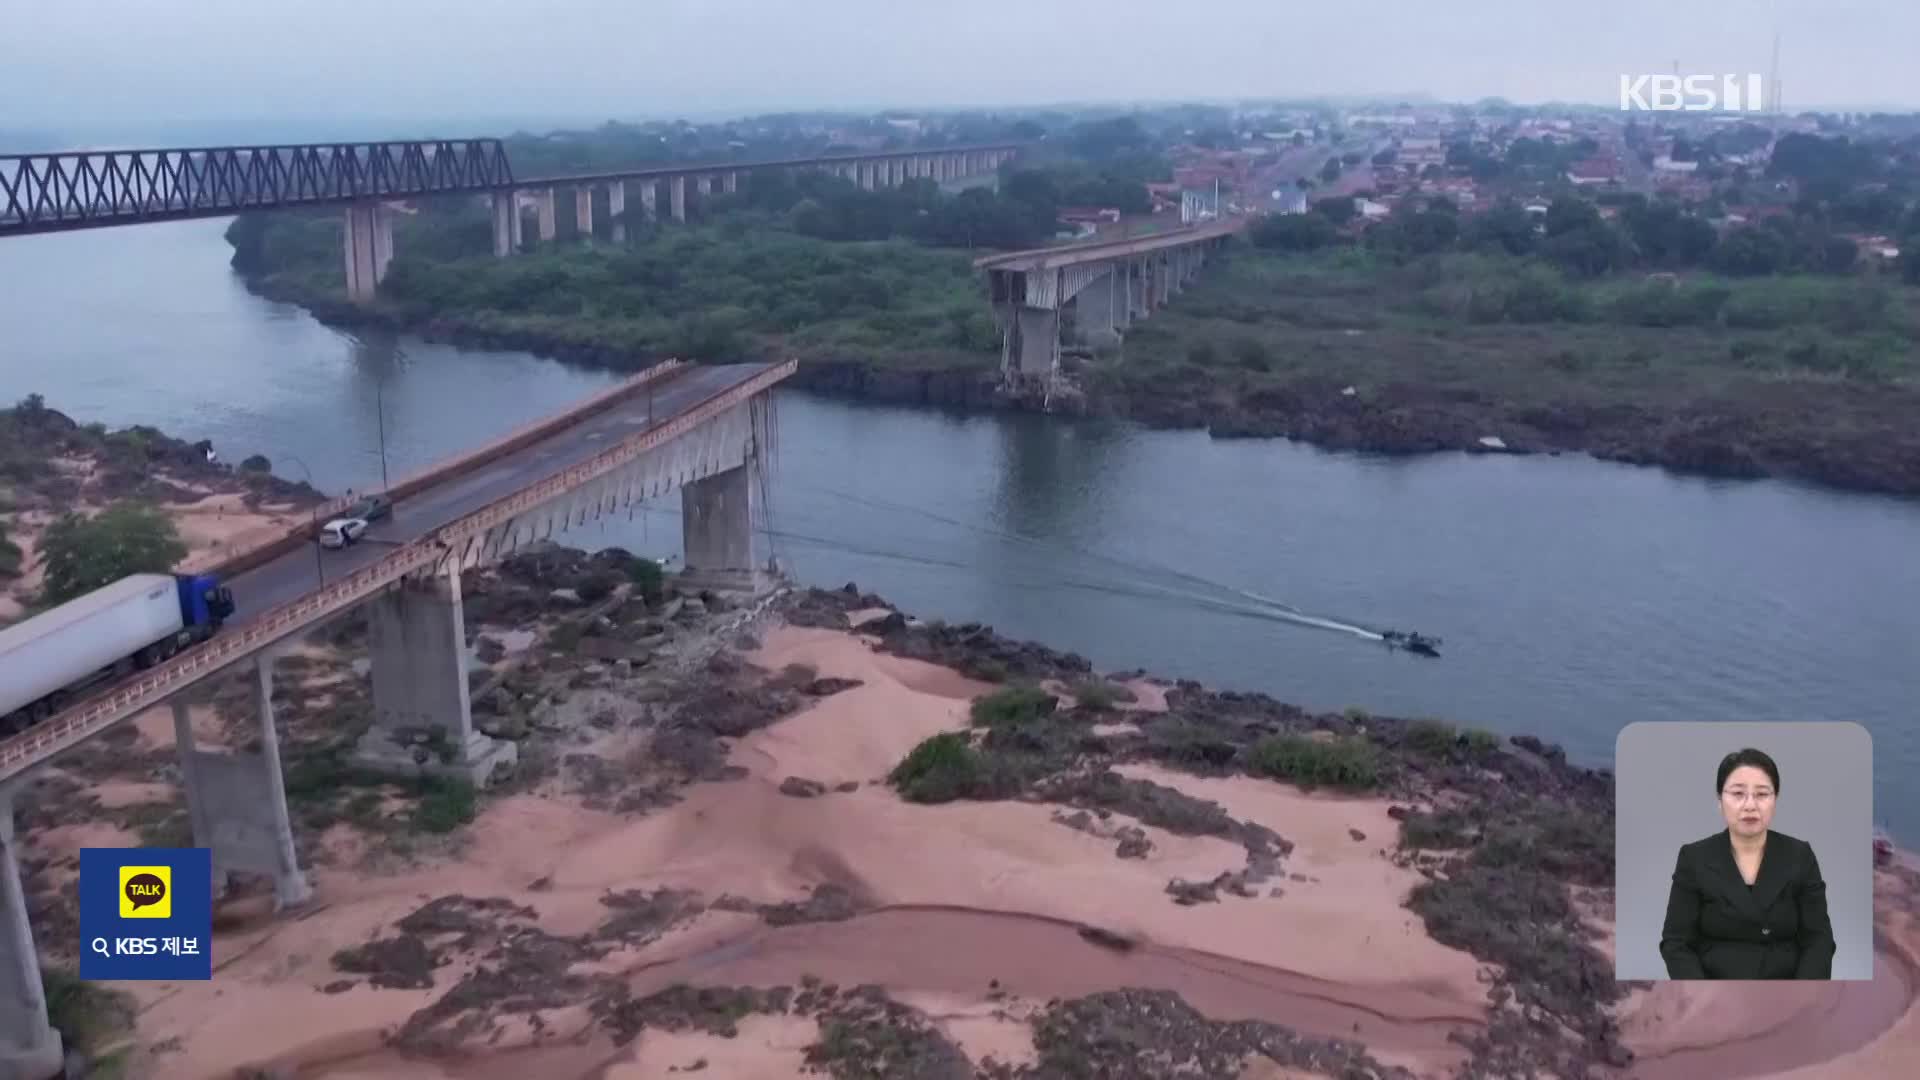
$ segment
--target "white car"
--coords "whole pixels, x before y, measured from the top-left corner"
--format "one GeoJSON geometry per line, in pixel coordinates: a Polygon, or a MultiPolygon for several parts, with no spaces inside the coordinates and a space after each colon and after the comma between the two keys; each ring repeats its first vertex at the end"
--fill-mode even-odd
{"type": "Polygon", "coordinates": [[[318,541],[323,548],[340,549],[350,545],[360,539],[367,529],[369,523],[363,518],[341,518],[328,521],[321,529],[318,535],[318,541]]]}

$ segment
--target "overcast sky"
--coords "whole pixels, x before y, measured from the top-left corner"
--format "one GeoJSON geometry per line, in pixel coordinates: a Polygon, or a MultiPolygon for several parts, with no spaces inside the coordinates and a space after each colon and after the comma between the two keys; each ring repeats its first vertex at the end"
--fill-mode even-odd
{"type": "Polygon", "coordinates": [[[832,106],[916,106],[1423,92],[1444,99],[1615,101],[1622,72],[1765,73],[1777,24],[1787,105],[1920,105],[1920,0],[1364,0],[1355,3],[1282,0],[407,0],[0,0],[0,129],[46,132],[78,140],[234,129],[254,138],[318,126],[350,135],[493,133],[501,125],[832,106]]]}

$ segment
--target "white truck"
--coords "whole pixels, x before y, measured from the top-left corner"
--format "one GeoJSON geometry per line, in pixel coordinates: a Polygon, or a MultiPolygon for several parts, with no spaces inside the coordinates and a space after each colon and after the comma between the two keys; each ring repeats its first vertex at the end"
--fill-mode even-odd
{"type": "Polygon", "coordinates": [[[58,711],[94,682],[149,666],[213,634],[234,609],[231,594],[213,575],[138,574],[129,576],[0,631],[0,736],[16,733],[58,711]]]}

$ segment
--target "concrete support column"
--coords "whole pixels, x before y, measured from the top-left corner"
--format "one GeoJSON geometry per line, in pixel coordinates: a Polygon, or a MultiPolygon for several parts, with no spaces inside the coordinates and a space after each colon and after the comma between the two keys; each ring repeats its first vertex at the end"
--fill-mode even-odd
{"type": "Polygon", "coordinates": [[[686,177],[682,175],[672,176],[669,183],[670,205],[670,212],[674,221],[683,223],[687,220],[686,207],[686,177]]]}
{"type": "Polygon", "coordinates": [[[641,190],[641,205],[643,218],[649,222],[657,221],[657,181],[651,180],[642,181],[641,190]]]}
{"type": "MultiPolygon", "coordinates": [[[[275,846],[275,884],[276,908],[282,910],[305,903],[311,896],[311,890],[297,862],[286,799],[276,726],[271,701],[272,683],[271,654],[261,653],[255,657],[255,702],[261,741],[260,760],[267,796],[261,808],[271,820],[275,846]]],[[[215,840],[219,839],[219,823],[215,822],[215,840]]]]}
{"type": "Polygon", "coordinates": [[[683,516],[684,580],[720,587],[751,587],[758,566],[753,544],[753,505],[757,497],[757,466],[751,459],[744,465],[708,476],[682,486],[683,516]]]}
{"type": "Polygon", "coordinates": [[[176,755],[185,789],[194,846],[209,848],[212,855],[212,896],[218,898],[224,894],[228,883],[229,871],[215,841],[215,833],[209,789],[211,782],[200,765],[201,756],[197,749],[189,708],[184,699],[177,696],[170,701],[176,745],[176,755]]]}
{"type": "Polygon", "coordinates": [[[383,279],[393,255],[392,222],[383,203],[372,201],[349,204],[346,210],[343,244],[348,297],[355,302],[367,302],[374,298],[378,283],[383,279]]]}
{"type": "Polygon", "coordinates": [[[12,787],[0,784],[0,1077],[43,1080],[62,1074],[64,1056],[62,1040],[49,1021],[36,948],[27,913],[18,860],[18,842],[14,823],[12,787]]]}
{"type": "Polygon", "coordinates": [[[607,185],[607,197],[612,229],[612,238],[615,243],[624,243],[626,239],[626,224],[624,218],[626,206],[626,189],[625,182],[621,180],[614,180],[607,185]]]}
{"type": "Polygon", "coordinates": [[[522,242],[522,228],[518,208],[517,192],[496,192],[491,196],[494,239],[494,249],[496,256],[505,257],[518,250],[522,242]]]}
{"type": "Polygon", "coordinates": [[[549,188],[535,193],[535,198],[539,239],[544,242],[551,242],[557,237],[557,216],[554,189],[549,188]]]}
{"type": "Polygon", "coordinates": [[[473,727],[470,707],[463,609],[458,571],[451,568],[424,581],[406,580],[366,603],[374,721],[355,749],[356,760],[371,768],[402,775],[450,775],[482,787],[494,778],[495,768],[517,762],[517,744],[484,736],[473,727]]]}
{"type": "Polygon", "coordinates": [[[731,194],[736,193],[738,184],[738,172],[730,170],[722,175],[724,193],[731,194]]]}
{"type": "Polygon", "coordinates": [[[702,174],[696,178],[696,191],[703,199],[712,193],[712,176],[707,174],[702,174]]]}
{"type": "Polygon", "coordinates": [[[1168,258],[1163,254],[1155,258],[1155,292],[1154,307],[1157,309],[1165,306],[1173,294],[1172,279],[1172,269],[1168,258]]]}
{"type": "Polygon", "coordinates": [[[1088,345],[1117,345],[1120,339],[1119,328],[1122,324],[1125,299],[1118,284],[1119,268],[1115,267],[1102,277],[1086,285],[1074,299],[1076,307],[1076,329],[1081,340],[1088,345]]]}
{"type": "Polygon", "coordinates": [[[1144,319],[1151,313],[1151,307],[1148,263],[1144,260],[1129,260],[1129,272],[1130,317],[1136,319],[1144,319]]]}
{"type": "Polygon", "coordinates": [[[591,187],[582,186],[575,189],[575,215],[577,232],[584,238],[591,238],[593,234],[593,208],[591,187]]]}
{"type": "Polygon", "coordinates": [[[1017,372],[1024,376],[1051,376],[1057,364],[1060,349],[1059,332],[1059,313],[1057,309],[1024,307],[1017,307],[1012,329],[1017,340],[1017,346],[1013,353],[1017,372]]]}

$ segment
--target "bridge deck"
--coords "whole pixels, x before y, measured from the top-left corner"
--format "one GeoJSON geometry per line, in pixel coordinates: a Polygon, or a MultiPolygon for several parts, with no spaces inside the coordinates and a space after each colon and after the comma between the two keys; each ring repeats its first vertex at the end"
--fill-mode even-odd
{"type": "Polygon", "coordinates": [[[1230,234],[1244,226],[1240,219],[1227,219],[1208,224],[1131,238],[1093,241],[1086,243],[1002,253],[975,259],[974,269],[1035,271],[1100,261],[1180,247],[1230,234]]]}
{"type": "MultiPolygon", "coordinates": [[[[282,554],[262,566],[241,573],[230,581],[237,609],[230,626],[244,625],[248,619],[319,588],[322,567],[329,582],[376,561],[396,546],[407,543],[589,457],[626,437],[649,427],[649,397],[643,393],[489,465],[395,502],[391,517],[373,523],[362,542],[347,549],[322,551],[318,566],[310,543],[282,554]]],[[[655,385],[651,403],[654,423],[663,422],[774,367],[765,363],[716,366],[690,366],[655,385]]]]}
{"type": "Polygon", "coordinates": [[[433,544],[417,541],[509,506],[516,498],[553,497],[536,489],[555,486],[556,476],[588,467],[623,442],[643,435],[648,442],[676,437],[673,430],[744,392],[756,392],[790,372],[791,364],[690,365],[655,382],[651,394],[639,393],[487,464],[395,500],[391,517],[374,524],[361,544],[344,550],[316,552],[312,544],[298,545],[230,578],[237,612],[219,635],[158,667],[105,688],[28,731],[0,742],[0,782],[37,764],[224,667],[344,610],[409,570],[434,564],[433,544]]]}

